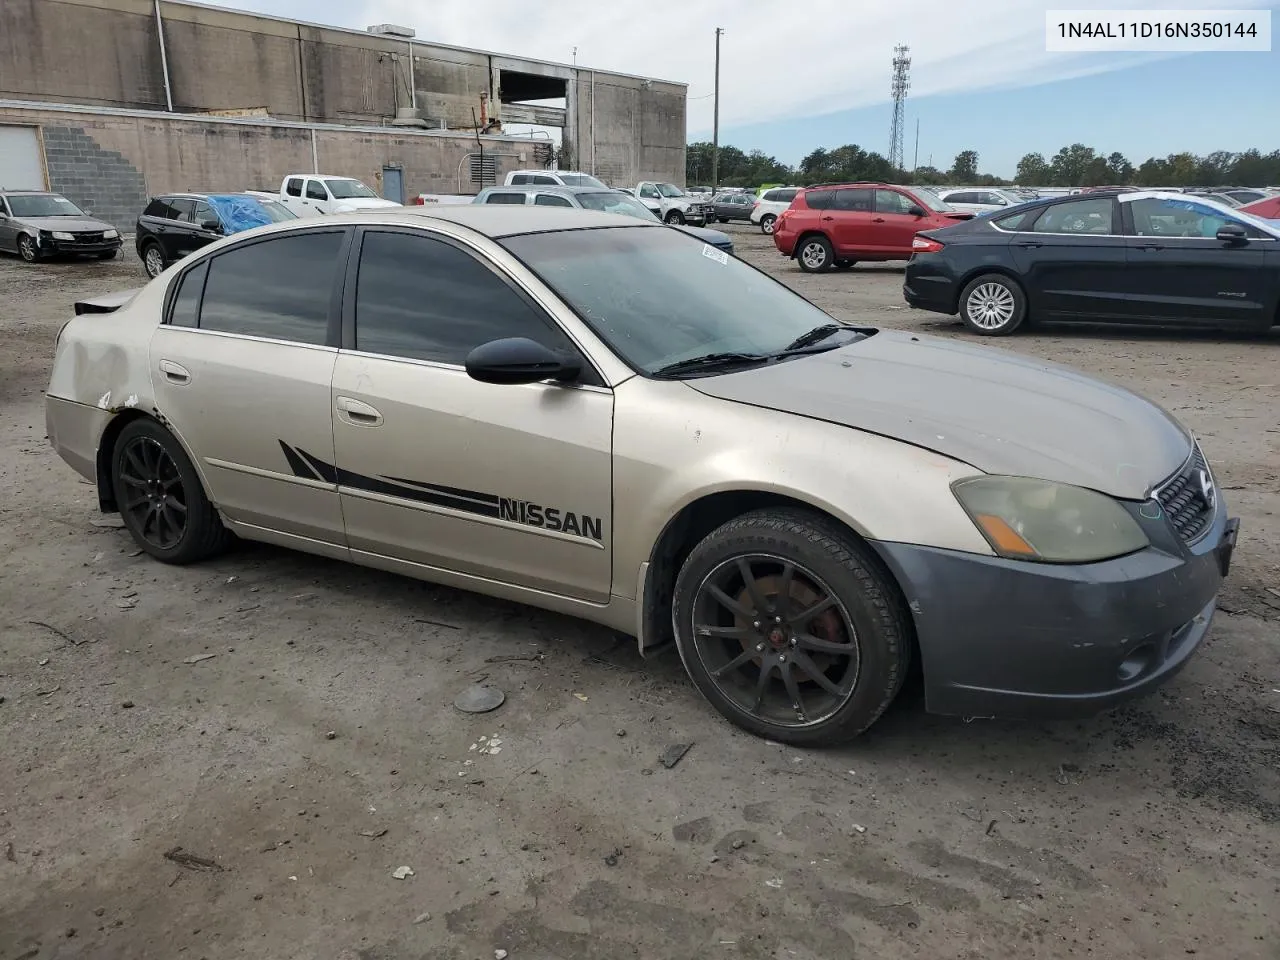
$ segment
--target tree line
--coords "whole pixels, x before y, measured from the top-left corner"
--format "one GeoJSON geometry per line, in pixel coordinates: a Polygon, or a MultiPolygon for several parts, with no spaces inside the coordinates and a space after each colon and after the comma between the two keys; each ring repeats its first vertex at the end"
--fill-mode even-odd
{"type": "MultiPolygon", "coordinates": [[[[1050,158],[1040,153],[1028,153],[1019,161],[1014,181],[979,172],[979,152],[972,150],[960,151],[946,170],[927,165],[909,171],[895,169],[883,155],[851,144],[830,149],[816,148],[793,167],[757,149],[746,152],[734,146],[719,147],[719,185],[753,187],[765,183],[805,184],[864,180],[926,185],[954,184],[999,186],[1006,185],[1077,187],[1111,185],[1132,185],[1152,187],[1189,186],[1203,187],[1280,185],[1280,149],[1266,154],[1255,148],[1242,152],[1216,151],[1201,157],[1187,152],[1149,158],[1136,166],[1118,151],[1105,155],[1079,142],[1062,148],[1050,158]]],[[[707,184],[711,182],[713,145],[704,141],[687,145],[686,183],[707,184]]]]}

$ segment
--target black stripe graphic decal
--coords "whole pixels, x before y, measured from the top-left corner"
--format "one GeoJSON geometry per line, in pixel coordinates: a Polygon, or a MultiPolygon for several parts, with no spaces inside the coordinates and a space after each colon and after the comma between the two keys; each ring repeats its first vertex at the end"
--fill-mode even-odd
{"type": "Polygon", "coordinates": [[[287,461],[295,476],[302,478],[314,480],[323,480],[322,476],[311,468],[298,452],[286,444],[282,439],[278,441],[287,461]]]}
{"type": "Polygon", "coordinates": [[[281,440],[280,445],[294,476],[311,480],[319,479],[342,486],[450,509],[488,518],[504,520],[539,529],[558,532],[604,545],[603,519],[589,515],[483,492],[392,477],[372,477],[337,467],[299,448],[295,449],[281,440]]]}

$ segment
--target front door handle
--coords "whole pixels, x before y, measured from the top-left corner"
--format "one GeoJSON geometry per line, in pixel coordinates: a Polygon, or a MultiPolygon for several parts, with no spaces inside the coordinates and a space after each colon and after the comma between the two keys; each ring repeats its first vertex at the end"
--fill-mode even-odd
{"type": "Polygon", "coordinates": [[[873,218],[872,222],[877,223],[881,223],[885,222],[884,218],[876,217],[878,218],[873,218]]]}
{"type": "Polygon", "coordinates": [[[383,422],[383,417],[376,408],[360,400],[344,396],[338,396],[336,402],[336,407],[340,415],[351,424],[361,426],[380,426],[383,422]]]}
{"type": "Polygon", "coordinates": [[[189,383],[191,379],[191,375],[187,369],[179,364],[163,358],[158,365],[161,372],[167,380],[175,384],[184,385],[189,383]]]}
{"type": "Polygon", "coordinates": [[[1029,248],[1039,248],[1043,246],[1043,242],[1039,241],[1030,240],[1028,241],[1018,241],[1015,245],[1020,247],[1029,248]]]}
{"type": "Polygon", "coordinates": [[[1137,245],[1137,249],[1148,251],[1158,251],[1164,249],[1164,245],[1155,243],[1145,243],[1137,245]]]}
{"type": "Polygon", "coordinates": [[[828,215],[821,218],[824,221],[833,221],[835,217],[828,215]]]}

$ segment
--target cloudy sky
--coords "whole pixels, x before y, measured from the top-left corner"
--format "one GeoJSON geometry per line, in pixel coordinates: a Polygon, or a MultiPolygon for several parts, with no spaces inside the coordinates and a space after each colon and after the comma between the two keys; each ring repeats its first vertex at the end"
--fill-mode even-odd
{"type": "MultiPolygon", "coordinates": [[[[897,3],[813,0],[797,8],[751,0],[556,0],[536,5],[520,0],[217,0],[225,6],[357,28],[384,21],[413,26],[419,38],[570,63],[576,46],[578,64],[684,82],[689,85],[689,139],[711,139],[714,27],[723,26],[721,69],[721,140],[748,149],[757,147],[793,163],[815,147],[854,143],[883,153],[888,151],[890,63],[895,43],[907,43],[913,60],[906,151],[909,163],[915,150],[915,121],[920,120],[920,162],[946,166],[959,149],[979,150],[984,170],[1009,175],[1023,152],[1052,152],[1077,139],[1108,153],[1118,149],[1135,160],[1179,150],[1280,148],[1276,91],[1280,89],[1280,47],[1268,53],[1143,54],[1139,53],[1047,53],[1044,41],[1044,11],[1077,6],[1061,0],[901,0],[897,3]]],[[[1195,9],[1280,9],[1280,0],[1195,0],[1195,9]]],[[[1108,2],[1078,3],[1078,7],[1160,9],[1176,6],[1176,0],[1108,2]]]]}

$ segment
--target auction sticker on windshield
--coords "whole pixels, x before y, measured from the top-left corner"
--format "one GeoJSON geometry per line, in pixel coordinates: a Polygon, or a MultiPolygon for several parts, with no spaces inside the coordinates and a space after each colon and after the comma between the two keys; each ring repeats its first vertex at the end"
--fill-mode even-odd
{"type": "Polygon", "coordinates": [[[728,264],[729,260],[729,256],[727,252],[718,249],[708,244],[704,244],[702,251],[703,256],[710,258],[722,264],[728,264]]]}

